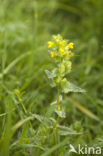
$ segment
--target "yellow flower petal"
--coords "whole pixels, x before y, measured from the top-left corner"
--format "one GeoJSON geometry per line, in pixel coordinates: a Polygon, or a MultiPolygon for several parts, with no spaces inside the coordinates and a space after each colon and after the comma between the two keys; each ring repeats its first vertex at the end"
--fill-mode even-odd
{"type": "Polygon", "coordinates": [[[72,52],[70,51],[68,51],[67,56],[71,56],[72,52]]]}
{"type": "Polygon", "coordinates": [[[72,42],[68,44],[68,48],[73,49],[73,45],[74,45],[72,42]]]}
{"type": "Polygon", "coordinates": [[[63,55],[64,55],[64,49],[60,48],[60,54],[63,55]]]}
{"type": "Polygon", "coordinates": [[[52,48],[54,44],[53,42],[49,41],[48,44],[48,48],[52,48]]]}
{"type": "Polygon", "coordinates": [[[54,58],[55,57],[55,53],[53,52],[51,52],[51,57],[54,58]]]}
{"type": "Polygon", "coordinates": [[[66,45],[66,41],[64,40],[62,40],[60,44],[61,46],[65,46],[66,45]]]}

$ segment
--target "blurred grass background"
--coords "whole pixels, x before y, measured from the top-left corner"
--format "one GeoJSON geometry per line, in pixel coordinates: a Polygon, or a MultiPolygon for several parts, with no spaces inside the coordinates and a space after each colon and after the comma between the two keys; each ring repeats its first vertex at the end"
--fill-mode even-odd
{"type": "MultiPolygon", "coordinates": [[[[60,34],[65,38],[75,43],[75,45],[72,72],[68,77],[68,79],[87,91],[85,94],[69,94],[65,96],[63,104],[66,109],[66,113],[67,117],[61,121],[61,124],[68,125],[77,129],[82,129],[83,135],[79,137],[75,136],[67,137],[70,142],[76,145],[79,143],[91,145],[92,144],[103,145],[103,126],[102,122],[103,116],[103,36],[102,38],[103,30],[103,1],[101,0],[61,0],[20,0],[22,1],[14,0],[0,0],[0,156],[13,155],[21,156],[28,155],[34,155],[38,156],[44,154],[46,156],[46,150],[51,152],[47,155],[60,156],[68,155],[68,147],[62,146],[62,151],[60,154],[60,147],[58,152],[54,151],[58,149],[50,150],[57,145],[48,141],[43,144],[38,135],[33,132],[28,132],[29,126],[28,122],[16,130],[15,134],[12,133],[11,128],[19,121],[32,114],[38,114],[46,117],[47,118],[54,116],[54,111],[50,106],[51,102],[55,101],[57,95],[57,91],[49,86],[48,80],[44,72],[45,69],[49,69],[51,66],[51,60],[49,57],[47,50],[47,41],[50,40],[53,34],[60,34]],[[20,103],[22,100],[28,112],[29,113],[24,114],[20,103]],[[15,95],[14,89],[18,89],[17,93],[17,98],[15,95]],[[36,140],[39,145],[35,145],[36,140]],[[25,146],[29,144],[29,146],[25,146]]],[[[42,124],[37,120],[33,120],[32,123],[33,127],[37,132],[41,130],[42,124]]],[[[51,132],[48,132],[48,139],[50,139],[51,132]]]]}

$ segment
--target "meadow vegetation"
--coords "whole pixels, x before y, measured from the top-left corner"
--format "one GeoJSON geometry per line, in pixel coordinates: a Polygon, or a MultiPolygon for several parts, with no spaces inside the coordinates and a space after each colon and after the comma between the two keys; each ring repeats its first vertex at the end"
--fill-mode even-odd
{"type": "Polygon", "coordinates": [[[33,0],[0,0],[0,156],[74,156],[77,154],[69,153],[69,144],[72,144],[76,148],[78,144],[92,146],[97,147],[95,146],[103,147],[103,71],[103,36],[102,38],[103,30],[103,0],[33,0]],[[63,96],[63,100],[62,105],[65,109],[66,117],[60,119],[59,124],[57,124],[57,114],[54,113],[55,107],[52,103],[57,100],[57,89],[51,87],[45,72],[45,69],[51,70],[53,66],[53,62],[48,52],[48,40],[50,42],[52,35],[60,34],[64,37],[75,44],[73,52],[75,54],[72,59],[72,70],[66,78],[76,85],[86,90],[84,94],[78,93],[69,93],[63,96]]]}

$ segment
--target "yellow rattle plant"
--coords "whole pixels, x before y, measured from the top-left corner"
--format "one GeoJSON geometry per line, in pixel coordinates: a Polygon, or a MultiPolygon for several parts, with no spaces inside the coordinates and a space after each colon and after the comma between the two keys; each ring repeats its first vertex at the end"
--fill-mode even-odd
{"type": "Polygon", "coordinates": [[[51,59],[53,59],[55,63],[55,65],[51,71],[45,70],[46,73],[48,78],[51,80],[51,86],[53,87],[57,87],[58,91],[58,97],[57,102],[56,100],[57,106],[56,113],[61,117],[65,117],[65,112],[61,109],[60,104],[62,101],[62,95],[63,93],[66,94],[69,92],[85,92],[85,90],[78,87],[73,84],[67,80],[66,75],[70,73],[72,68],[72,64],[71,59],[73,55],[74,55],[72,51],[74,47],[74,43],[70,42],[68,42],[68,40],[63,39],[61,35],[55,35],[52,37],[52,41],[49,41],[48,44],[48,49],[51,59]]]}

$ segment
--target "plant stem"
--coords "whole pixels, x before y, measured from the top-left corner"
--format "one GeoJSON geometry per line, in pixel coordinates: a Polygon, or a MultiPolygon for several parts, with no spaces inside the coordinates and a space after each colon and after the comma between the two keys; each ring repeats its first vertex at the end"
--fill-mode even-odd
{"type": "MultiPolygon", "coordinates": [[[[58,86],[58,92],[57,105],[57,110],[60,111],[60,104],[59,100],[60,92],[60,88],[58,86]]],[[[59,114],[56,121],[56,123],[54,125],[54,129],[56,127],[59,122],[60,118],[59,119],[59,114]]]]}
{"type": "Polygon", "coordinates": [[[60,88],[58,86],[58,95],[57,104],[57,108],[59,112],[60,110],[60,99],[59,101],[60,93],[60,88]]]}

